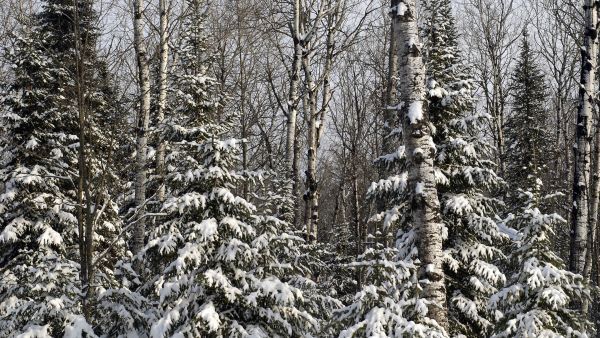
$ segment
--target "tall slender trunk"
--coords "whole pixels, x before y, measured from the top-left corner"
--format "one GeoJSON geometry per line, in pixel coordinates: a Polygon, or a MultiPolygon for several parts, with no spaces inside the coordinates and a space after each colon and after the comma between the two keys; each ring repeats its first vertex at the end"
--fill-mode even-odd
{"type": "Polygon", "coordinates": [[[337,2],[335,10],[329,13],[327,17],[327,31],[325,43],[326,47],[325,52],[325,63],[321,74],[322,86],[322,98],[320,110],[317,106],[317,102],[318,86],[313,76],[312,71],[311,47],[309,43],[304,49],[302,56],[302,66],[307,87],[309,110],[308,151],[307,157],[308,165],[306,175],[306,211],[309,215],[307,225],[308,237],[316,241],[318,238],[319,216],[319,197],[318,182],[316,177],[317,171],[317,155],[324,128],[325,118],[329,110],[329,106],[332,96],[332,91],[330,81],[331,71],[333,66],[335,45],[334,38],[335,33],[341,23],[336,16],[339,14],[341,2],[337,2]]]}
{"type": "MultiPolygon", "coordinates": [[[[94,293],[92,284],[93,268],[92,264],[93,248],[93,228],[91,204],[90,181],[88,163],[88,145],[87,134],[89,118],[85,100],[86,96],[85,61],[87,44],[86,42],[88,37],[81,34],[80,28],[80,4],[78,0],[74,0],[74,11],[73,24],[75,40],[76,65],[75,74],[76,78],[75,85],[76,97],[78,116],[79,138],[78,157],[78,179],[77,196],[78,210],[77,214],[79,235],[78,240],[81,270],[80,273],[83,292],[83,312],[85,317],[89,320],[91,316],[92,309],[90,304],[94,293]]],[[[90,4],[86,4],[84,5],[85,11],[90,4]]]]}
{"type": "Polygon", "coordinates": [[[581,77],[581,84],[579,92],[579,103],[576,127],[576,140],[573,191],[573,201],[571,225],[570,270],[576,273],[583,273],[585,263],[587,242],[588,238],[590,170],[592,115],[594,109],[595,77],[595,69],[597,65],[597,31],[598,15],[595,0],[586,0],[584,4],[585,17],[584,38],[584,43],[581,49],[582,60],[581,77]]]}
{"type": "MultiPolygon", "coordinates": [[[[398,59],[396,42],[397,38],[394,29],[394,24],[393,20],[390,24],[390,31],[388,57],[388,71],[386,81],[386,87],[383,105],[384,131],[384,136],[382,142],[382,149],[384,154],[388,154],[394,151],[394,146],[396,145],[390,137],[388,137],[395,127],[396,121],[394,111],[389,107],[395,103],[396,89],[396,84],[395,82],[397,74],[398,64],[398,59]]],[[[388,170],[384,169],[380,172],[380,176],[384,176],[388,170]]]]}
{"type": "Polygon", "coordinates": [[[360,200],[358,184],[358,176],[355,167],[352,176],[352,197],[353,227],[355,232],[356,248],[356,256],[360,255],[364,250],[363,246],[363,242],[365,238],[363,235],[363,231],[360,220],[360,200]]]}
{"type": "MultiPolygon", "coordinates": [[[[600,134],[597,126],[595,132],[595,137],[593,157],[593,171],[589,205],[589,225],[587,237],[585,261],[582,273],[586,280],[590,280],[593,264],[596,259],[594,255],[597,229],[598,213],[600,190],[600,134]]],[[[587,315],[590,304],[586,299],[583,303],[583,310],[587,315]]]]}
{"type": "Polygon", "coordinates": [[[398,41],[399,75],[399,95],[402,102],[397,106],[402,121],[404,142],[408,164],[408,189],[412,189],[411,210],[411,219],[417,233],[418,256],[420,261],[419,280],[428,280],[423,285],[423,297],[429,301],[428,316],[448,332],[448,322],[445,277],[442,267],[442,234],[439,202],[435,183],[433,159],[435,152],[429,124],[425,85],[426,73],[421,54],[421,48],[417,23],[415,0],[392,0],[391,13],[398,41]]]}
{"type": "Polygon", "coordinates": [[[585,265],[583,271],[584,277],[589,280],[590,277],[594,258],[593,255],[593,249],[596,238],[596,231],[598,220],[598,211],[600,199],[600,131],[596,126],[593,159],[593,166],[592,185],[590,194],[589,221],[589,227],[587,244],[585,265]]]}
{"type": "Polygon", "coordinates": [[[292,170],[291,175],[293,184],[292,187],[292,196],[294,203],[294,224],[298,229],[301,219],[301,207],[302,201],[300,191],[299,166],[301,153],[300,144],[300,140],[297,136],[299,132],[299,125],[297,122],[295,125],[295,135],[293,142],[293,149],[292,170]]]}
{"type": "MultiPolygon", "coordinates": [[[[295,160],[295,151],[297,123],[297,119],[299,100],[299,87],[301,66],[302,50],[302,44],[300,30],[300,0],[294,0],[294,17],[293,22],[290,28],[294,46],[294,52],[292,60],[292,64],[290,78],[290,86],[287,107],[287,119],[286,123],[287,127],[286,142],[286,170],[288,177],[288,190],[291,194],[292,199],[296,202],[297,191],[298,187],[297,163],[295,160]]],[[[298,205],[294,202],[295,207],[293,223],[297,226],[299,221],[298,205]]]]}
{"type": "Polygon", "coordinates": [[[157,175],[159,179],[159,184],[157,194],[157,200],[162,203],[165,199],[165,191],[164,178],[166,173],[165,166],[165,152],[166,144],[163,136],[165,128],[164,123],[166,106],[167,88],[167,71],[169,54],[168,37],[168,16],[166,0],[159,0],[160,24],[160,49],[159,72],[159,90],[158,101],[157,122],[159,130],[159,142],[157,147],[156,160],[156,165],[157,175]]]}
{"type": "Polygon", "coordinates": [[[142,20],[144,7],[143,0],[134,0],[134,43],[138,72],[138,82],[140,93],[140,97],[139,108],[136,125],[137,150],[136,165],[137,163],[135,183],[135,204],[137,208],[136,223],[133,232],[132,251],[135,255],[140,252],[144,245],[145,229],[146,222],[145,217],[147,167],[146,169],[147,146],[147,131],[149,126],[150,104],[150,90],[149,69],[146,48],[143,39],[143,24],[142,20]]]}
{"type": "Polygon", "coordinates": [[[318,232],[319,210],[318,187],[316,172],[318,140],[318,123],[317,100],[317,85],[314,81],[311,66],[311,55],[310,46],[303,51],[302,60],[302,66],[305,76],[308,105],[308,135],[307,166],[306,175],[305,214],[307,226],[307,236],[308,240],[313,242],[317,240],[318,232]]]}

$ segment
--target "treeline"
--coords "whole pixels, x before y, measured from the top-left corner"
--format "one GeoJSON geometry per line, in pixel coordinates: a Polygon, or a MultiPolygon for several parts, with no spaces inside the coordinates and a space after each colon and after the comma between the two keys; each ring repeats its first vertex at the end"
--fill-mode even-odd
{"type": "Polygon", "coordinates": [[[572,1],[469,0],[458,5],[449,0],[293,0],[277,1],[135,0],[127,6],[119,2],[82,0],[43,0],[36,2],[2,0],[0,114],[0,337],[593,337],[599,313],[598,206],[600,199],[600,138],[597,125],[598,3],[586,0],[583,7],[572,1]]]}

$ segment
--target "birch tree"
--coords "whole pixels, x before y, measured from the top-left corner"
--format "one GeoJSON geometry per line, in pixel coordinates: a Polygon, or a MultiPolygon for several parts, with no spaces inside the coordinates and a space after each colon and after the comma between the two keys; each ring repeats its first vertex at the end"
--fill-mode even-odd
{"type": "MultiPolygon", "coordinates": [[[[167,106],[168,67],[169,55],[169,15],[167,5],[167,0],[159,0],[159,54],[159,68],[158,81],[159,91],[158,95],[156,123],[161,130],[165,128],[163,124],[165,117],[165,113],[167,106]]],[[[165,188],[163,183],[165,172],[165,140],[161,137],[157,146],[156,163],[156,173],[159,178],[157,196],[158,202],[163,202],[165,197],[165,188]]]]}
{"type": "Polygon", "coordinates": [[[412,209],[410,217],[417,234],[418,255],[421,265],[419,273],[420,280],[428,280],[423,286],[423,297],[428,300],[428,315],[444,329],[448,330],[448,319],[444,273],[442,267],[442,237],[440,212],[433,166],[435,147],[432,140],[427,106],[425,82],[426,78],[417,23],[415,0],[393,0],[391,10],[397,40],[399,73],[398,93],[401,101],[398,107],[398,112],[401,116],[405,151],[408,167],[407,189],[415,192],[410,202],[412,209]]]}
{"type": "Polygon", "coordinates": [[[150,115],[150,90],[149,67],[146,52],[146,47],[143,35],[143,17],[144,7],[143,0],[134,0],[133,14],[134,44],[136,57],[139,94],[139,104],[136,125],[136,140],[137,138],[136,153],[135,196],[136,216],[134,220],[136,223],[133,231],[132,246],[132,251],[135,255],[141,250],[144,245],[146,222],[145,218],[146,200],[147,160],[147,132],[149,127],[150,115]]]}
{"type": "Polygon", "coordinates": [[[331,80],[333,68],[340,54],[353,44],[365,21],[371,11],[370,7],[371,3],[367,4],[367,9],[363,15],[358,17],[355,26],[343,31],[343,25],[348,19],[349,13],[356,4],[340,0],[329,0],[321,2],[315,16],[310,22],[314,22],[312,34],[314,38],[305,40],[301,62],[304,75],[305,95],[303,102],[308,127],[307,134],[307,166],[305,183],[306,191],[304,196],[305,204],[305,220],[308,238],[315,242],[318,238],[319,216],[319,187],[317,175],[317,165],[318,153],[332,96],[331,80]],[[319,48],[319,43],[316,35],[319,29],[317,25],[322,17],[324,22],[322,42],[324,46],[320,61],[321,65],[320,76],[316,78],[314,74],[316,63],[314,59],[319,48]],[[319,104],[319,92],[321,96],[321,103],[319,104]]]}
{"type": "MultiPolygon", "coordinates": [[[[293,0],[293,20],[290,26],[290,32],[293,43],[293,54],[289,77],[289,90],[286,115],[286,146],[285,151],[287,179],[289,179],[288,188],[290,196],[295,201],[298,194],[298,158],[295,154],[295,146],[298,142],[296,133],[298,128],[297,126],[298,108],[300,102],[299,91],[301,71],[301,62],[303,43],[305,36],[301,31],[300,20],[301,13],[300,0],[293,0]]],[[[299,219],[299,209],[297,205],[294,209],[294,216],[293,223],[297,226],[299,219]]]]}
{"type": "Polygon", "coordinates": [[[597,27],[598,23],[597,2],[586,0],[584,4],[585,20],[583,35],[583,45],[581,49],[581,74],[579,94],[579,104],[577,116],[574,172],[573,191],[573,203],[571,221],[571,241],[569,270],[575,273],[583,273],[585,263],[588,231],[589,213],[589,199],[591,155],[592,124],[593,114],[595,110],[596,74],[598,47],[597,27]]]}

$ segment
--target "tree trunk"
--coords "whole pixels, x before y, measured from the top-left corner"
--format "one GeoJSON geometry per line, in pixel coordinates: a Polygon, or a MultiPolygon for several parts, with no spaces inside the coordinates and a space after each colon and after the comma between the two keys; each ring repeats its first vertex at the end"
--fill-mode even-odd
{"type": "Polygon", "coordinates": [[[295,152],[297,123],[297,119],[299,100],[299,87],[301,66],[302,48],[300,37],[300,0],[294,0],[294,18],[291,27],[291,31],[294,47],[294,53],[292,63],[290,78],[290,86],[287,107],[287,116],[286,153],[286,171],[288,175],[288,190],[291,194],[295,206],[293,224],[297,226],[299,221],[298,205],[296,205],[297,199],[298,178],[295,157],[295,152]]]}
{"type": "Polygon", "coordinates": [[[302,58],[302,66],[307,87],[309,113],[308,148],[307,161],[308,159],[308,166],[306,174],[306,199],[307,225],[308,237],[315,241],[318,239],[319,213],[319,194],[317,176],[317,155],[324,128],[325,118],[329,110],[329,106],[332,96],[332,91],[330,83],[331,70],[333,66],[335,45],[334,36],[342,21],[338,17],[341,7],[341,2],[337,2],[334,10],[328,13],[327,20],[327,31],[325,45],[325,57],[323,69],[321,74],[322,86],[322,98],[320,110],[317,106],[317,102],[318,86],[312,74],[312,68],[311,47],[310,43],[305,43],[302,58]]]}
{"type": "Polygon", "coordinates": [[[411,212],[412,222],[417,232],[418,254],[420,264],[419,279],[429,281],[423,284],[423,297],[429,301],[428,315],[448,332],[448,319],[446,297],[445,278],[442,266],[442,238],[440,208],[435,182],[433,161],[435,150],[430,130],[425,87],[426,73],[421,54],[416,14],[415,0],[392,0],[391,13],[397,38],[399,70],[399,95],[402,102],[397,106],[402,120],[404,142],[408,164],[408,189],[412,189],[411,212]]]}
{"type": "Polygon", "coordinates": [[[136,224],[133,233],[132,250],[133,254],[139,253],[144,246],[145,228],[146,180],[147,174],[146,170],[147,144],[147,132],[149,125],[150,99],[150,91],[149,68],[147,59],[146,50],[143,39],[143,29],[142,14],[144,9],[143,0],[134,0],[134,45],[137,61],[140,96],[139,108],[136,125],[137,150],[135,188],[135,203],[137,210],[136,224]]]}
{"type": "MultiPolygon", "coordinates": [[[[595,133],[594,156],[592,184],[590,195],[589,208],[589,229],[588,229],[586,249],[585,262],[583,270],[583,275],[586,280],[590,280],[593,263],[596,258],[593,253],[595,247],[596,235],[600,190],[600,134],[598,128],[596,128],[595,133]]],[[[589,303],[586,299],[583,304],[583,310],[587,315],[589,308],[589,303]]]]}
{"type": "Polygon", "coordinates": [[[86,45],[83,45],[87,37],[81,35],[79,27],[80,23],[79,10],[79,2],[75,0],[73,4],[75,8],[73,22],[75,41],[76,56],[75,85],[78,116],[79,137],[78,160],[77,214],[79,235],[78,240],[81,270],[80,272],[83,294],[83,299],[82,303],[84,316],[89,320],[91,317],[92,310],[90,305],[94,292],[92,284],[93,267],[92,265],[93,247],[93,225],[91,213],[91,205],[90,180],[88,164],[88,150],[87,129],[89,117],[85,99],[86,97],[85,61],[86,45]]]}
{"type": "MultiPolygon", "coordinates": [[[[396,43],[397,38],[394,29],[394,22],[392,21],[390,25],[390,34],[388,58],[388,71],[386,81],[386,88],[383,105],[384,131],[384,136],[382,142],[382,146],[383,154],[388,154],[393,152],[396,145],[390,137],[388,137],[395,127],[396,120],[394,112],[390,106],[394,104],[396,100],[396,83],[398,64],[398,56],[396,52],[397,48],[396,43]]],[[[383,168],[380,172],[381,179],[387,174],[387,170],[383,168]]]]}
{"type": "Polygon", "coordinates": [[[595,135],[593,173],[592,180],[592,184],[590,196],[589,221],[588,237],[586,253],[586,259],[584,269],[584,276],[586,279],[590,279],[591,270],[593,265],[592,260],[594,259],[592,250],[596,237],[596,230],[598,218],[598,210],[600,199],[600,143],[600,131],[596,127],[595,135]]]}
{"type": "Polygon", "coordinates": [[[164,177],[166,173],[165,166],[165,151],[166,145],[163,136],[165,127],[164,122],[166,106],[167,88],[167,72],[169,52],[168,39],[168,15],[167,11],[166,0],[159,0],[160,22],[160,52],[159,75],[159,88],[158,103],[157,122],[159,129],[159,142],[156,155],[156,165],[157,175],[159,179],[159,184],[157,194],[157,198],[159,202],[163,202],[165,199],[165,192],[164,177]]]}
{"type": "Polygon", "coordinates": [[[584,269],[588,236],[590,171],[590,161],[592,118],[594,107],[595,79],[595,69],[597,65],[597,33],[596,28],[598,21],[596,2],[592,0],[586,0],[584,6],[585,16],[584,43],[581,50],[582,59],[581,78],[581,86],[579,92],[579,103],[576,128],[576,140],[573,191],[570,256],[570,271],[582,274],[584,269]]]}
{"type": "Polygon", "coordinates": [[[308,140],[306,180],[305,182],[306,190],[305,199],[306,213],[305,213],[307,228],[307,238],[309,241],[316,242],[318,234],[318,223],[319,219],[318,200],[318,187],[316,174],[318,139],[318,123],[317,100],[317,84],[314,82],[311,67],[311,61],[310,48],[305,48],[302,57],[302,64],[307,88],[308,104],[308,140]]]}

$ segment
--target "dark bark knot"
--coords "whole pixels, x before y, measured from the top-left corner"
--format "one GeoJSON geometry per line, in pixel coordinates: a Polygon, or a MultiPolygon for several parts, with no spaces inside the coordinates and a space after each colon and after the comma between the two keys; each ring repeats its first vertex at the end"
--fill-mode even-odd
{"type": "Polygon", "coordinates": [[[409,41],[407,44],[408,50],[409,55],[413,57],[419,57],[420,55],[420,49],[418,43],[417,43],[413,41],[409,41]]]}

